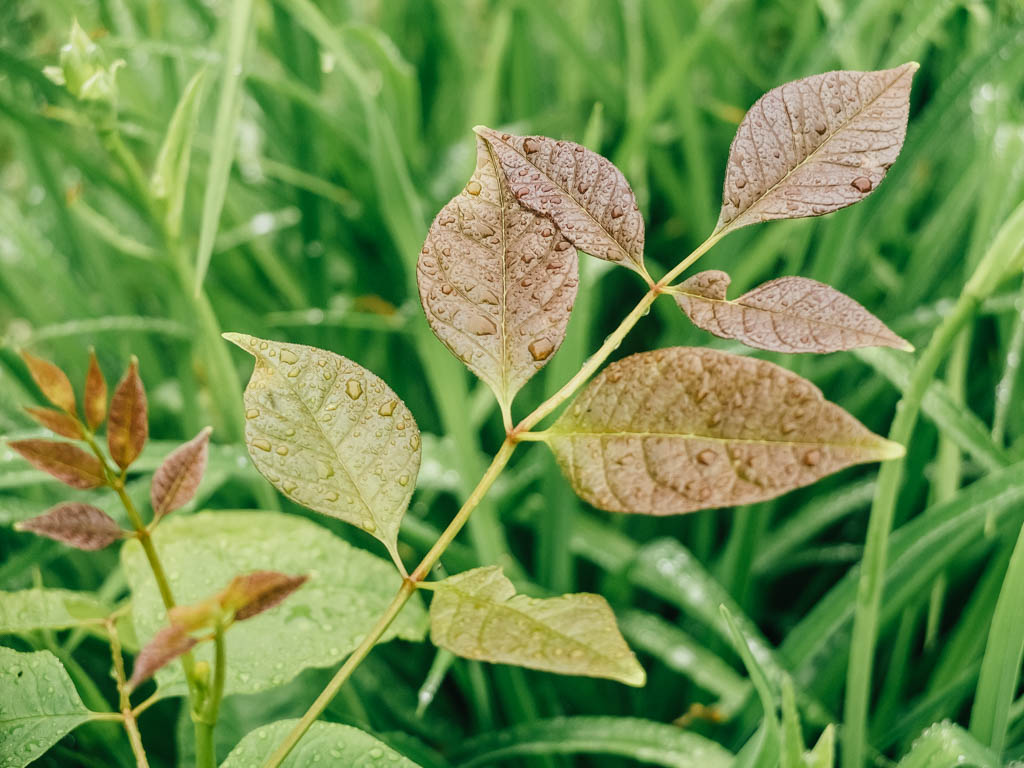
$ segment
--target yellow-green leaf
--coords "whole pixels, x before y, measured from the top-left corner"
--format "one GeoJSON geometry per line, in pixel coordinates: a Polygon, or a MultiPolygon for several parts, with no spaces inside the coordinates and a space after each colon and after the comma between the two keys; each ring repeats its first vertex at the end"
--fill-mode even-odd
{"type": "Polygon", "coordinates": [[[258,339],[240,334],[225,334],[226,338],[255,356],[256,365],[244,395],[246,414],[246,440],[249,453],[260,472],[284,494],[305,507],[362,527],[384,543],[397,563],[397,533],[414,487],[420,460],[420,433],[409,409],[380,378],[357,364],[337,354],[307,346],[258,339]]]}
{"type": "Polygon", "coordinates": [[[514,587],[498,567],[491,566],[472,570],[450,577],[436,584],[430,608],[432,642],[464,658],[515,665],[557,673],[608,678],[635,686],[643,686],[645,673],[619,632],[614,615],[603,597],[587,593],[571,594],[543,600],[516,594],[514,587]]]}
{"type": "Polygon", "coordinates": [[[874,434],[840,407],[825,400],[820,390],[810,382],[772,363],[710,349],[677,347],[632,355],[611,365],[595,378],[544,436],[577,494],[594,506],[611,511],[665,515],[767,500],[854,464],[900,457],[904,448],[874,434]]]}

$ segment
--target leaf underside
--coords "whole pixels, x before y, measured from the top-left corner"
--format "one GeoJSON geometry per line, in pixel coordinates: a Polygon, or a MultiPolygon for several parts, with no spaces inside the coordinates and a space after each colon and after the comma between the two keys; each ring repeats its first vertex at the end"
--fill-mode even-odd
{"type": "Polygon", "coordinates": [[[228,339],[256,357],[256,366],[244,394],[247,446],[255,466],[279,491],[303,506],[363,528],[384,543],[397,560],[397,533],[414,487],[420,461],[420,433],[409,409],[380,378],[357,364],[334,353],[302,345],[263,340],[240,334],[225,334],[228,339]]]}
{"type": "Polygon", "coordinates": [[[541,600],[515,594],[515,588],[498,567],[492,566],[467,571],[438,583],[430,608],[432,642],[464,658],[516,665],[556,673],[608,678],[636,686],[644,685],[645,673],[619,633],[614,615],[604,598],[598,595],[581,593],[541,600]]]}
{"type": "Polygon", "coordinates": [[[812,383],[772,363],[709,349],[678,347],[633,355],[608,366],[575,400],[546,434],[548,443],[577,494],[592,505],[610,511],[666,515],[756,502],[774,497],[854,464],[901,456],[903,448],[872,433],[846,411],[827,401],[812,383]]]}
{"type": "Polygon", "coordinates": [[[886,346],[909,351],[913,348],[861,305],[830,286],[807,278],[787,276],[767,282],[731,301],[726,298],[730,278],[725,272],[710,270],[695,275],[680,284],[674,292],[675,301],[695,325],[719,337],[737,340],[753,348],[789,353],[809,352],[824,353],[873,346],[886,346]]]}
{"type": "Polygon", "coordinates": [[[875,190],[902,149],[908,117],[911,80],[919,65],[911,62],[893,69],[870,72],[836,71],[800,79],[767,91],[749,110],[742,121],[731,146],[724,185],[723,202],[716,232],[732,230],[762,221],[816,216],[836,211],[859,201],[875,190]]]}
{"type": "Polygon", "coordinates": [[[516,201],[485,140],[477,138],[477,169],[462,191],[441,210],[432,224],[417,263],[417,279],[421,303],[431,328],[441,341],[493,390],[500,404],[508,406],[519,389],[552,357],[564,338],[578,283],[577,253],[551,220],[528,210],[516,201]]]}
{"type": "Polygon", "coordinates": [[[628,267],[642,274],[645,231],[643,216],[627,180],[612,162],[581,145],[540,136],[521,137],[479,126],[473,130],[489,144],[506,177],[513,195],[522,205],[553,220],[563,235],[578,249],[595,257],[628,267]]]}

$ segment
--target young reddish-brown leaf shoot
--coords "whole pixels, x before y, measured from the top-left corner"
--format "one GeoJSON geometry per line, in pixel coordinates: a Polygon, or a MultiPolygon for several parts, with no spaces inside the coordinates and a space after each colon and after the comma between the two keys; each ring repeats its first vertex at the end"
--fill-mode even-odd
{"type": "Polygon", "coordinates": [[[35,407],[26,407],[25,411],[37,422],[54,433],[72,439],[81,439],[84,435],[79,421],[73,416],[64,411],[54,409],[35,407]]]}
{"type": "Polygon", "coordinates": [[[202,479],[207,464],[209,439],[211,428],[206,427],[196,437],[179,447],[168,456],[154,474],[151,484],[150,497],[155,520],[187,504],[193,497],[202,479]]]}
{"type": "Polygon", "coordinates": [[[106,481],[102,465],[95,456],[69,443],[38,439],[29,439],[9,442],[9,446],[37,468],[48,473],[67,485],[80,489],[90,489],[104,485],[106,481]]]}
{"type": "Polygon", "coordinates": [[[911,62],[893,69],[872,72],[834,71],[786,83],[767,92],[748,110],[733,140],[727,165],[722,206],[716,232],[736,229],[762,221],[823,215],[856,203],[876,189],[902,148],[907,124],[911,82],[919,64],[911,62]]]}
{"type": "Polygon", "coordinates": [[[107,386],[105,378],[99,366],[94,350],[90,348],[90,359],[86,377],[84,395],[84,410],[86,423],[90,430],[96,430],[103,422],[106,416],[107,404],[107,386]]]}
{"type": "Polygon", "coordinates": [[[675,300],[695,325],[719,337],[737,340],[753,348],[790,353],[804,352],[825,353],[862,347],[885,346],[911,351],[913,346],[894,333],[860,304],[828,285],[803,277],[783,277],[763,284],[731,301],[726,298],[730,278],[724,271],[710,270],[695,274],[674,289],[675,300]]]}
{"type": "Polygon", "coordinates": [[[147,400],[144,388],[138,373],[138,361],[133,357],[128,369],[118,384],[111,399],[107,431],[108,445],[111,457],[121,469],[126,469],[140,454],[148,436],[147,400]]]}
{"type": "Polygon", "coordinates": [[[34,356],[26,351],[22,350],[21,355],[27,366],[32,377],[43,394],[53,405],[70,414],[76,414],[76,402],[71,382],[63,371],[51,362],[34,356]]]}
{"type": "Polygon", "coordinates": [[[157,632],[150,641],[141,650],[136,658],[131,678],[128,682],[129,689],[133,689],[149,678],[162,667],[191,650],[199,642],[189,635],[185,627],[178,624],[171,624],[157,632]]]}
{"type": "Polygon", "coordinates": [[[875,435],[840,407],[827,401],[812,383],[772,363],[710,349],[677,347],[632,355],[607,367],[576,399],[546,434],[547,441],[578,495],[594,506],[611,511],[664,515],[751,503],[769,499],[852,465],[902,456],[903,447],[875,435]]]}
{"type": "Polygon", "coordinates": [[[122,537],[123,532],[112,518],[100,509],[84,503],[66,502],[55,506],[43,514],[16,524],[15,529],[41,535],[81,550],[98,550],[108,546],[122,537]]]}
{"type": "Polygon", "coordinates": [[[642,274],[646,274],[643,264],[645,230],[643,218],[629,184],[619,169],[604,157],[578,144],[539,136],[521,137],[478,126],[473,130],[488,142],[506,177],[513,196],[524,206],[553,220],[563,235],[577,248],[595,257],[626,266],[642,274]]]}
{"type": "Polygon", "coordinates": [[[309,579],[307,575],[295,576],[272,571],[258,571],[247,574],[236,576],[221,594],[220,603],[224,610],[233,613],[235,620],[243,620],[251,618],[278,605],[309,579]]]}
{"type": "Polygon", "coordinates": [[[493,390],[500,404],[507,409],[517,391],[551,358],[564,338],[578,283],[577,253],[551,220],[530,211],[515,200],[486,140],[477,137],[477,169],[462,191],[442,209],[432,224],[417,263],[417,279],[421,303],[431,328],[441,341],[493,390]]]}

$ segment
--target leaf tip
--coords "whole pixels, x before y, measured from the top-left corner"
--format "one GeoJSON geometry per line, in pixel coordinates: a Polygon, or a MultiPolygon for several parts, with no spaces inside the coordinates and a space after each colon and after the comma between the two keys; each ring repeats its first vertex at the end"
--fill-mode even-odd
{"type": "Polygon", "coordinates": [[[250,344],[253,339],[254,338],[246,334],[231,332],[226,332],[221,334],[224,339],[234,344],[244,350],[251,353],[250,344]]]}
{"type": "Polygon", "coordinates": [[[878,454],[879,460],[883,460],[902,459],[906,454],[906,449],[904,445],[887,439],[882,439],[879,447],[878,454]]]}
{"type": "Polygon", "coordinates": [[[647,679],[645,670],[634,657],[625,675],[620,677],[620,681],[629,686],[640,688],[646,685],[647,679]]]}
{"type": "Polygon", "coordinates": [[[480,124],[474,126],[472,130],[476,134],[486,139],[487,134],[493,133],[492,129],[480,124]]]}

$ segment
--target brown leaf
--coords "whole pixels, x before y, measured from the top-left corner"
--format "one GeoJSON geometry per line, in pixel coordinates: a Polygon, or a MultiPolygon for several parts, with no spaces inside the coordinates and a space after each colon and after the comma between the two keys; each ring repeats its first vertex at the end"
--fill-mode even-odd
{"type": "Polygon", "coordinates": [[[433,223],[418,260],[417,277],[421,302],[431,327],[440,340],[493,390],[499,402],[507,408],[517,391],[552,357],[564,338],[578,283],[577,253],[549,219],[533,213],[515,201],[486,141],[477,137],[477,169],[462,191],[441,210],[433,223]]]}
{"type": "Polygon", "coordinates": [[[826,401],[814,384],[772,363],[709,349],[678,347],[633,355],[611,365],[589,384],[546,434],[548,443],[578,495],[590,503],[605,510],[663,515],[767,500],[851,465],[901,456],[904,448],[873,434],[839,406],[826,401]]]}
{"type": "Polygon", "coordinates": [[[193,497],[204,474],[207,462],[209,437],[212,428],[206,427],[195,438],[179,447],[168,456],[154,474],[151,484],[151,502],[154,515],[156,519],[187,504],[193,497]]]}
{"type": "Polygon", "coordinates": [[[857,302],[828,285],[803,277],[783,277],[763,284],[731,301],[725,298],[730,279],[725,272],[710,270],[696,274],[679,285],[674,294],[679,306],[697,326],[722,338],[735,339],[751,347],[786,353],[807,352],[824,353],[861,347],[886,346],[912,351],[913,346],[895,334],[857,302]]]}
{"type": "Polygon", "coordinates": [[[80,439],[84,436],[80,424],[77,419],[64,411],[46,408],[26,407],[26,411],[33,419],[46,428],[55,433],[71,439],[80,439]]]}
{"type": "Polygon", "coordinates": [[[88,504],[73,502],[65,502],[55,506],[40,516],[19,522],[14,526],[17,530],[34,533],[63,543],[82,550],[98,550],[108,546],[122,537],[122,531],[114,520],[102,510],[88,504]]]}
{"type": "Polygon", "coordinates": [[[106,480],[101,463],[96,457],[69,443],[37,439],[10,441],[9,446],[21,455],[35,467],[50,474],[62,482],[74,488],[85,489],[94,488],[105,484],[106,480]]]}
{"type": "Polygon", "coordinates": [[[189,635],[184,627],[176,624],[172,624],[158,631],[147,645],[143,647],[136,658],[131,678],[128,682],[128,688],[133,689],[149,678],[158,670],[167,664],[191,650],[196,645],[197,640],[189,635]]]}
{"type": "Polygon", "coordinates": [[[753,105],[741,122],[731,147],[724,186],[723,203],[716,231],[732,230],[761,221],[815,216],[833,212],[861,200],[877,187],[902,148],[907,124],[911,82],[919,64],[911,62],[894,69],[871,72],[836,71],[797,80],[770,90],[753,105]]]}
{"type": "Polygon", "coordinates": [[[148,436],[147,400],[144,388],[138,373],[138,361],[133,357],[129,367],[117,386],[110,403],[109,421],[107,430],[108,444],[111,457],[121,469],[127,468],[140,454],[148,436]]]}
{"type": "Polygon", "coordinates": [[[566,238],[577,248],[593,256],[629,267],[643,275],[644,220],[628,182],[616,166],[605,158],[580,145],[539,136],[520,137],[478,126],[473,130],[489,143],[515,197],[522,205],[553,220],[566,238]]]}
{"type": "Polygon", "coordinates": [[[233,612],[235,620],[244,620],[255,616],[278,605],[308,580],[308,576],[294,576],[272,571],[258,571],[248,574],[236,576],[220,596],[220,604],[225,610],[233,612]]]}
{"type": "Polygon", "coordinates": [[[74,392],[70,381],[64,372],[51,362],[34,356],[23,350],[21,355],[26,364],[33,379],[46,398],[57,407],[71,414],[76,413],[76,404],[74,392]]]}
{"type": "Polygon", "coordinates": [[[84,407],[86,422],[91,430],[96,430],[105,420],[107,405],[107,384],[99,365],[94,350],[90,349],[90,360],[85,383],[84,407]]]}

